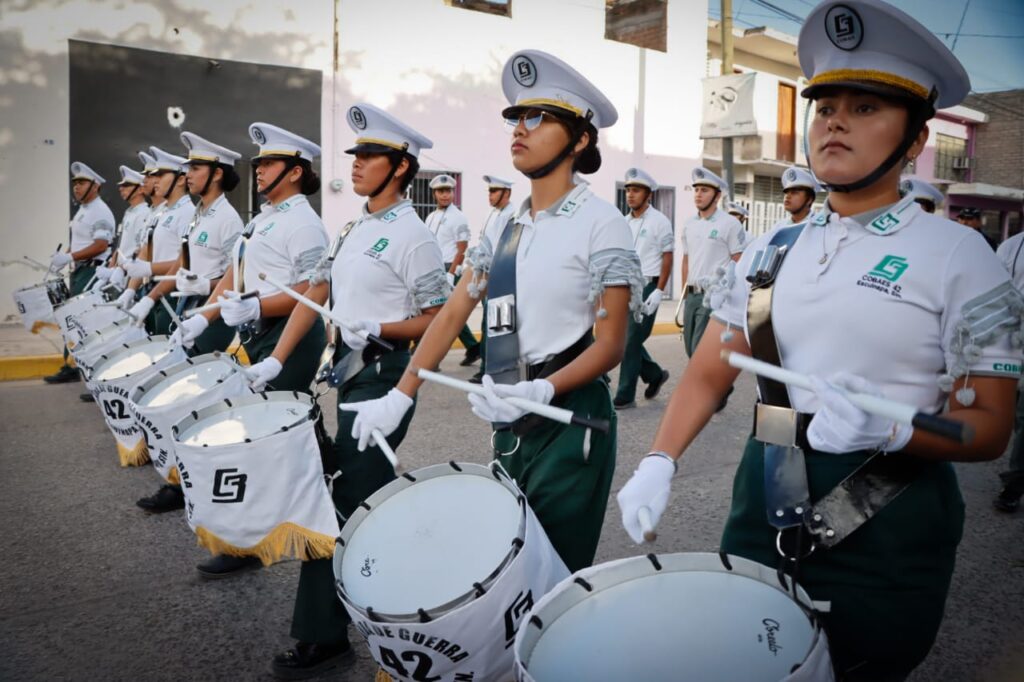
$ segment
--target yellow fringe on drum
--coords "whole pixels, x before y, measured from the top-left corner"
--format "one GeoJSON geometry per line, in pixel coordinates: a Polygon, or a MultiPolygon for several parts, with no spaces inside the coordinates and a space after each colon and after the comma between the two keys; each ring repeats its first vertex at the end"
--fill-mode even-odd
{"type": "Polygon", "coordinates": [[[393,682],[391,676],[382,669],[378,668],[375,679],[375,682],[393,682]]]}
{"type": "Polygon", "coordinates": [[[150,462],[148,450],[145,440],[140,440],[138,444],[132,449],[128,449],[119,442],[117,442],[117,448],[121,467],[141,466],[150,462]]]}
{"type": "Polygon", "coordinates": [[[177,467],[172,467],[169,473],[166,478],[169,484],[176,485],[180,485],[180,479],[177,467]]]}
{"type": "Polygon", "coordinates": [[[61,328],[59,326],[53,323],[40,320],[34,322],[30,331],[33,334],[38,334],[43,329],[51,329],[58,330],[61,328]]]}
{"type": "Polygon", "coordinates": [[[335,538],[308,530],[292,523],[286,522],[277,526],[254,547],[241,548],[226,542],[201,526],[195,529],[199,544],[215,555],[250,556],[258,557],[264,565],[268,566],[289,556],[303,561],[317,559],[326,559],[334,556],[335,538]]]}

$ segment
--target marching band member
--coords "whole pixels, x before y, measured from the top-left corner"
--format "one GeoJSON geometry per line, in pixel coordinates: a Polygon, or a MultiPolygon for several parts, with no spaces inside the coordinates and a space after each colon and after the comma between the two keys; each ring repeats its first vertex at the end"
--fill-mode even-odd
{"type": "MultiPolygon", "coordinates": [[[[195,208],[188,193],[185,178],[185,159],[151,146],[155,161],[154,176],[154,196],[163,201],[161,206],[151,212],[146,243],[136,258],[124,264],[124,268],[130,279],[128,287],[121,297],[130,292],[132,297],[139,291],[142,281],[156,275],[168,275],[177,263],[181,247],[181,240],[188,230],[195,208]]],[[[152,287],[128,311],[137,319],[146,319],[146,327],[150,334],[157,335],[170,333],[171,316],[162,307],[154,307],[160,295],[152,292],[161,290],[161,286],[152,287]]]]}
{"type": "MultiPolygon", "coordinates": [[[[1019,508],[1021,498],[1024,494],[1024,387],[1019,382],[1017,396],[1013,443],[1012,443],[1007,470],[999,474],[1003,485],[999,493],[993,501],[994,509],[1004,513],[1012,513],[1019,508]]],[[[999,245],[996,254],[1005,266],[1017,291],[1024,296],[1024,232],[1019,232],[999,245]]]]}
{"type": "MultiPolygon", "coordinates": [[[[267,201],[235,242],[233,261],[239,263],[240,273],[232,264],[210,295],[208,302],[218,301],[221,307],[187,318],[172,337],[171,341],[188,346],[197,340],[220,319],[230,327],[238,329],[241,342],[254,369],[267,367],[267,360],[284,331],[295,301],[258,277],[259,273],[267,273],[300,293],[307,291],[309,278],[326,249],[328,238],[323,224],[306,197],[319,191],[320,181],[311,164],[320,153],[320,147],[311,141],[274,125],[256,122],[249,126],[249,135],[260,151],[253,159],[256,188],[267,201]],[[258,297],[242,298],[241,293],[259,291],[258,297]]],[[[259,389],[309,392],[326,342],[324,323],[318,317],[301,337],[293,339],[296,353],[278,365],[276,375],[262,380],[259,389]]],[[[260,567],[259,559],[219,555],[196,567],[203,578],[218,578],[241,570],[260,567]]]]}
{"type": "Polygon", "coordinates": [[[143,188],[146,176],[123,165],[119,169],[121,176],[118,186],[119,196],[129,205],[122,217],[120,229],[116,238],[116,249],[106,266],[97,267],[96,272],[97,281],[110,283],[119,288],[123,288],[127,281],[125,272],[119,265],[132,257],[139,246],[144,231],[145,219],[149,212],[143,188]]]}
{"type": "Polygon", "coordinates": [[[747,249],[731,282],[723,282],[722,301],[667,408],[650,452],[618,495],[624,525],[634,540],[640,541],[639,508],[647,506],[655,523],[666,507],[677,461],[707,422],[738,371],[719,360],[722,349],[745,354],[812,376],[813,392],[760,378],[756,425],[735,475],[731,510],[722,537],[721,550],[790,572],[815,600],[829,601],[832,609],[819,615],[828,634],[833,664],[840,680],[903,680],[928,654],[940,624],[963,526],[964,507],[951,461],[983,461],[1002,455],[1012,424],[1013,398],[1021,363],[1021,315],[1024,303],[981,236],[921,209],[912,197],[899,197],[900,167],[923,152],[934,110],[958,104],[971,88],[966,72],[946,46],[910,16],[878,0],[827,1],[811,11],[799,35],[798,52],[813,113],[806,137],[810,167],[830,192],[826,205],[804,225],[773,230],[747,249]],[[962,444],[863,411],[844,396],[846,391],[886,396],[935,414],[948,405],[945,417],[973,426],[974,443],[962,444]],[[823,513],[842,520],[839,529],[819,526],[823,513]],[[824,496],[836,506],[816,508],[824,496]],[[780,267],[772,249],[785,252],[780,267]]]}
{"type": "Polygon", "coordinates": [[[787,219],[781,220],[774,225],[773,229],[781,227],[803,223],[808,217],[820,187],[818,183],[809,171],[793,165],[782,174],[782,183],[784,195],[783,207],[791,216],[787,219]]]}
{"type": "MultiPolygon", "coordinates": [[[[411,341],[420,338],[450,292],[441,248],[404,194],[418,170],[418,153],[433,146],[431,141],[407,125],[370,104],[357,104],[348,110],[347,121],[357,136],[356,144],[346,152],[353,155],[352,183],[355,193],[368,199],[361,215],[342,230],[318,269],[307,296],[328,307],[349,325],[340,328],[343,343],[339,347],[335,371],[339,408],[346,409],[342,403],[375,399],[393,392],[409,361],[411,341]],[[370,344],[357,332],[363,331],[384,339],[395,347],[391,352],[370,344]]],[[[273,658],[271,672],[282,679],[302,679],[337,666],[354,655],[346,633],[350,619],[335,594],[332,561],[325,559],[303,562],[296,598],[291,633],[297,642],[294,648],[273,658]]],[[[352,425],[354,414],[340,411],[337,430],[324,473],[340,472],[333,485],[332,496],[340,516],[347,518],[360,502],[396,476],[384,453],[370,441],[369,432],[359,438],[352,425]]],[[[321,316],[303,305],[295,309],[272,354],[251,369],[257,385],[274,380],[280,368],[301,352],[298,342],[321,316]]],[[[398,448],[414,413],[414,399],[405,396],[403,415],[390,430],[389,445],[398,448]]]]}
{"type": "MultiPolygon", "coordinates": [[[[442,174],[433,178],[429,185],[437,204],[437,209],[427,216],[426,225],[435,236],[441,248],[449,284],[454,287],[458,281],[470,236],[470,231],[467,219],[460,209],[454,205],[454,192],[456,181],[451,175],[442,174]]],[[[468,366],[480,359],[480,350],[479,343],[466,325],[458,336],[466,351],[460,365],[468,366]]]]}
{"type": "Polygon", "coordinates": [[[913,200],[920,204],[923,210],[929,213],[934,213],[939,205],[943,202],[944,196],[937,188],[930,184],[921,180],[914,178],[905,178],[900,185],[900,191],[903,196],[911,196],[913,200]]]}
{"type": "Polygon", "coordinates": [[[671,223],[667,217],[650,204],[652,195],[657,189],[657,183],[649,174],[639,168],[630,168],[625,174],[625,193],[630,212],[627,217],[641,266],[644,283],[643,297],[645,301],[642,321],[629,320],[626,345],[620,369],[618,388],[612,403],[616,409],[636,407],[635,396],[638,378],[648,385],[643,396],[649,400],[655,398],[670,374],[656,363],[643,346],[651,333],[673,266],[674,236],[671,223]]]}
{"type": "Polygon", "coordinates": [[[727,213],[734,218],[745,228],[746,228],[749,215],[749,211],[741,205],[732,201],[727,201],[727,213]]]}
{"type": "MultiPolygon", "coordinates": [[[[99,194],[105,179],[85,164],[77,161],[71,164],[72,192],[74,200],[79,206],[69,226],[69,236],[68,251],[58,251],[51,257],[50,270],[56,272],[73,263],[69,285],[70,296],[76,296],[82,293],[93,276],[97,264],[102,263],[109,253],[109,248],[113,238],[115,222],[112,212],[99,194]]],[[[68,350],[65,346],[64,363],[55,374],[44,377],[44,381],[51,384],[78,381],[78,372],[67,364],[68,350]]]]}
{"type": "MultiPolygon", "coordinates": [[[[571,571],[587,566],[593,561],[607,504],[616,451],[616,420],[604,374],[621,361],[630,311],[639,314],[643,284],[629,226],[616,208],[573,180],[574,171],[590,174],[601,166],[596,131],[616,123],[617,111],[602,93],[569,65],[546,53],[529,49],[514,54],[505,65],[501,85],[510,104],[502,113],[512,130],[511,150],[514,167],[531,179],[530,195],[518,210],[515,221],[484,236],[468,258],[466,275],[418,345],[410,368],[434,368],[444,357],[486,287],[488,298],[488,348],[483,385],[487,397],[470,395],[473,412],[495,426],[492,443],[496,459],[518,481],[558,553],[571,571]],[[608,433],[541,420],[503,401],[509,395],[557,405],[611,423],[608,433]]],[[[340,407],[358,412],[352,433],[365,443],[374,428],[388,434],[403,425],[421,380],[409,371],[394,390],[377,400],[340,407]]]]}

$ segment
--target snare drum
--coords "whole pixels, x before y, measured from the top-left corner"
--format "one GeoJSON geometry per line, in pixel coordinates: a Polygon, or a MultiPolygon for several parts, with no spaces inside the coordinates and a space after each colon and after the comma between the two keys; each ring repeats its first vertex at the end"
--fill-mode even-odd
{"type": "Polygon", "coordinates": [[[116,322],[132,322],[127,312],[119,307],[107,304],[105,305],[96,305],[73,315],[69,327],[70,334],[66,338],[69,350],[73,350],[91,334],[109,326],[116,322]]]}
{"type": "Polygon", "coordinates": [[[364,635],[374,659],[390,676],[402,680],[511,680],[513,673],[512,643],[519,626],[536,600],[569,574],[519,489],[500,466],[452,463],[432,466],[401,475],[366,499],[344,526],[334,558],[337,591],[357,630],[364,635]]]}
{"type": "Polygon", "coordinates": [[[94,366],[90,378],[91,390],[108,426],[116,441],[121,466],[140,466],[149,461],[145,440],[129,408],[130,393],[134,386],[158,371],[183,361],[187,355],[180,346],[170,347],[167,336],[152,336],[130,343],[106,355],[101,356],[94,366]]]}
{"type": "Polygon", "coordinates": [[[834,680],[825,634],[814,615],[814,605],[801,587],[792,590],[792,581],[770,568],[739,557],[706,553],[684,553],[622,559],[581,570],[539,600],[515,639],[516,678],[522,682],[627,680],[701,682],[712,680],[755,682],[819,682],[834,680]]]}
{"type": "Polygon", "coordinates": [[[339,528],[336,512],[325,482],[319,447],[314,426],[319,414],[311,395],[295,392],[270,392],[225,399],[192,412],[171,428],[181,484],[186,499],[186,518],[203,546],[215,554],[258,557],[267,565],[288,556],[303,560],[331,558],[339,528]]]}
{"type": "Polygon", "coordinates": [[[114,323],[100,330],[92,332],[78,343],[71,352],[77,366],[83,370],[87,380],[87,388],[91,388],[88,381],[94,366],[103,355],[108,355],[120,347],[145,338],[147,334],[143,328],[131,323],[131,319],[125,319],[114,323]]]}
{"type": "Polygon", "coordinates": [[[219,401],[251,393],[241,368],[227,356],[218,352],[185,359],[179,364],[160,370],[134,387],[130,394],[129,408],[146,441],[150,459],[160,475],[170,483],[179,484],[176,455],[171,432],[172,426],[192,412],[219,401]]]}
{"type": "Polygon", "coordinates": [[[76,317],[86,311],[90,310],[100,303],[104,302],[103,294],[94,290],[84,292],[66,300],[60,305],[54,308],[54,315],[66,342],[72,342],[77,343],[82,337],[76,317]]]}
{"type": "Polygon", "coordinates": [[[13,297],[25,328],[36,334],[42,327],[47,326],[57,327],[54,309],[70,297],[67,286],[63,279],[50,279],[42,283],[20,288],[13,292],[13,297]]]}

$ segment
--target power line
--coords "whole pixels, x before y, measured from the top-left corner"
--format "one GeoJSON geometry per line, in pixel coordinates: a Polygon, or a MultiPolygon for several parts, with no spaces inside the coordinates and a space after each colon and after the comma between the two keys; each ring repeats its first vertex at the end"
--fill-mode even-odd
{"type": "Polygon", "coordinates": [[[773,12],[779,16],[798,24],[803,24],[804,18],[780,7],[766,0],[750,0],[755,4],[760,6],[773,12]]]}
{"type": "Polygon", "coordinates": [[[948,38],[955,35],[959,37],[987,38],[1006,39],[1024,39],[1024,35],[1007,35],[991,34],[969,33],[937,33],[934,35],[942,36],[948,38]]]}
{"type": "Polygon", "coordinates": [[[953,40],[951,48],[951,52],[955,52],[956,45],[965,20],[966,15],[970,4],[970,0],[965,0],[965,4],[956,33],[953,40]]]}

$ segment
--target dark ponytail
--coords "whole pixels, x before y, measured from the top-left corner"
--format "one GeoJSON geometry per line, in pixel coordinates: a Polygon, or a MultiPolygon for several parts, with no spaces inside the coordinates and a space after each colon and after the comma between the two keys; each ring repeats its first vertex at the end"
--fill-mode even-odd
{"type": "Polygon", "coordinates": [[[311,163],[305,159],[301,159],[296,163],[302,170],[302,176],[300,182],[300,192],[307,196],[314,195],[320,190],[321,184],[320,178],[312,168],[311,163]]]}
{"type": "Polygon", "coordinates": [[[240,181],[240,176],[233,166],[231,166],[224,164],[219,165],[222,171],[221,189],[225,192],[230,192],[236,188],[240,181]]]}
{"type": "Polygon", "coordinates": [[[584,132],[588,134],[589,141],[586,147],[576,155],[573,161],[573,171],[583,174],[591,174],[597,171],[601,166],[601,155],[598,146],[598,131],[592,123],[586,121],[584,132]]]}

